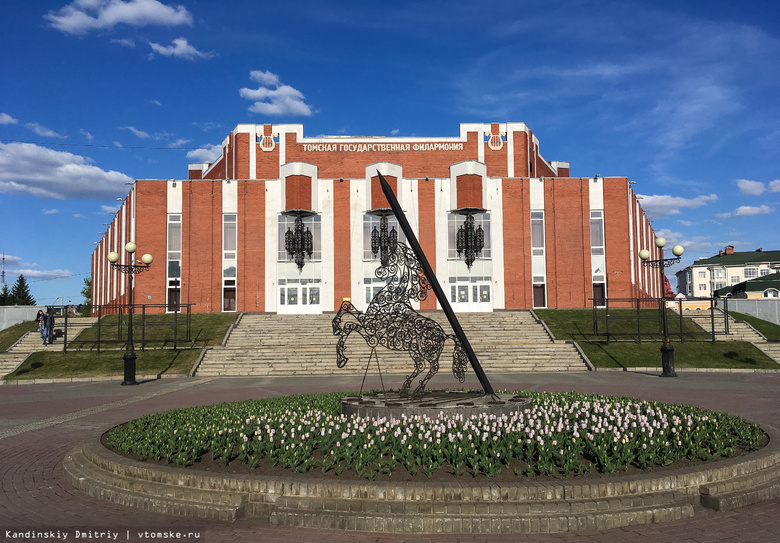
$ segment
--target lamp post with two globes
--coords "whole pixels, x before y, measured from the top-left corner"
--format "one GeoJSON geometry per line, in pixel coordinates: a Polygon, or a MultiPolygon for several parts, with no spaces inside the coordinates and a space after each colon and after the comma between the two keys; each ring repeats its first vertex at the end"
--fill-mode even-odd
{"type": "MultiPolygon", "coordinates": [[[[668,332],[668,323],[666,311],[665,294],[665,276],[664,269],[672,265],[680,262],[684,249],[681,245],[677,245],[671,250],[675,258],[650,260],[650,251],[646,249],[639,250],[639,256],[645,265],[660,270],[660,283],[661,295],[660,297],[662,317],[663,335],[663,343],[661,347],[662,359],[662,372],[661,377],[677,377],[674,366],[674,349],[671,343],[668,332]]],[[[655,237],[655,246],[662,250],[666,243],[665,237],[655,237]]]]}
{"type": "Polygon", "coordinates": [[[123,356],[124,364],[124,381],[120,384],[125,385],[138,385],[135,379],[136,365],[136,355],[134,351],[133,336],[133,281],[134,275],[148,270],[153,260],[152,254],[144,254],[141,258],[140,263],[136,260],[134,255],[137,248],[136,243],[130,242],[125,245],[125,249],[129,255],[130,264],[118,264],[120,256],[118,252],[110,252],[106,257],[111,264],[112,268],[129,276],[129,294],[128,298],[129,306],[128,313],[129,317],[128,328],[128,339],[125,352],[123,356]]]}

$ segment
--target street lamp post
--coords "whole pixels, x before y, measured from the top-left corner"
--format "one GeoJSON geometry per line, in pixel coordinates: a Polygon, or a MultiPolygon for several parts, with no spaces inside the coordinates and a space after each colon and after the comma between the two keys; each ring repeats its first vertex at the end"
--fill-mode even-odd
{"type": "Polygon", "coordinates": [[[124,380],[121,385],[138,385],[135,379],[136,365],[136,355],[134,350],[133,337],[133,281],[135,273],[141,273],[148,270],[153,260],[152,255],[148,254],[143,255],[140,262],[135,259],[134,255],[137,248],[136,243],[130,242],[125,245],[125,249],[130,255],[129,264],[118,264],[120,256],[118,252],[110,252],[106,257],[111,264],[112,268],[128,275],[129,279],[129,308],[128,339],[125,352],[123,356],[124,366],[124,380]]]}
{"type": "MultiPolygon", "coordinates": [[[[665,268],[680,262],[684,249],[681,245],[677,245],[672,248],[672,253],[676,258],[650,260],[650,251],[646,249],[640,250],[639,256],[645,265],[660,270],[661,307],[662,313],[663,339],[663,343],[661,347],[662,359],[662,372],[661,377],[677,377],[674,365],[674,350],[669,337],[665,298],[665,268]]],[[[662,250],[666,244],[666,240],[662,237],[655,237],[655,246],[662,250]]]]}

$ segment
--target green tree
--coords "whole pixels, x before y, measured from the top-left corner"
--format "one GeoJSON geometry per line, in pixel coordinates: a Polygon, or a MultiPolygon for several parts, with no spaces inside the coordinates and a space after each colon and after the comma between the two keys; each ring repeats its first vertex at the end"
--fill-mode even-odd
{"type": "Polygon", "coordinates": [[[81,312],[83,316],[89,316],[91,311],[91,296],[92,292],[91,287],[91,278],[88,277],[83,279],[84,285],[81,291],[81,295],[83,296],[84,300],[83,307],[81,312]]]}
{"type": "Polygon", "coordinates": [[[10,305],[36,305],[36,301],[32,296],[26,280],[23,275],[19,275],[11,290],[11,296],[10,305]]]}
{"type": "Polygon", "coordinates": [[[0,292],[0,306],[4,306],[11,305],[11,296],[10,292],[6,283],[3,283],[0,292]]]}

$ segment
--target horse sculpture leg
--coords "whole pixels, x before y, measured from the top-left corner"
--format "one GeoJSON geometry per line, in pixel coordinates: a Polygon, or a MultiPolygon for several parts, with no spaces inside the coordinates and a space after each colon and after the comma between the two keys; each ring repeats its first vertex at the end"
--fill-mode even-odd
{"type": "MultiPolygon", "coordinates": [[[[416,351],[409,351],[415,366],[411,374],[408,375],[400,390],[399,395],[404,398],[409,396],[409,390],[413,381],[423,370],[425,366],[425,360],[423,356],[419,351],[415,350],[416,351]]],[[[420,387],[418,387],[412,397],[418,399],[423,395],[420,393],[420,387]]],[[[425,380],[429,379],[431,375],[430,372],[425,380]]]]}

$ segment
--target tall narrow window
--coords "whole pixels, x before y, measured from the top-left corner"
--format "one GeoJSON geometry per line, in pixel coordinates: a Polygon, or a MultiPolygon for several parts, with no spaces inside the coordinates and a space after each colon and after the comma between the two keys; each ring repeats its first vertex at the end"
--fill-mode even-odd
{"type": "Polygon", "coordinates": [[[597,306],[604,306],[606,303],[606,269],[605,246],[604,223],[604,216],[602,210],[591,210],[590,215],[590,235],[591,255],[592,277],[592,296],[593,303],[597,306]]]}
{"type": "Polygon", "coordinates": [[[237,214],[223,214],[223,267],[223,311],[236,311],[236,288],[237,266],[237,214]]]}
{"type": "Polygon", "coordinates": [[[223,217],[223,258],[227,260],[236,258],[237,238],[237,229],[236,214],[225,214],[223,217]]]}
{"type": "Polygon", "coordinates": [[[531,242],[532,248],[544,248],[544,211],[531,211],[531,242]]]}
{"type": "Polygon", "coordinates": [[[545,245],[544,218],[544,211],[531,211],[531,247],[532,253],[531,264],[532,268],[533,300],[533,307],[546,307],[546,268],[545,245]]]}
{"type": "Polygon", "coordinates": [[[181,270],[182,248],[182,228],[181,215],[177,214],[169,214],[167,224],[167,311],[178,311],[181,300],[181,280],[182,274],[181,270]]]}

